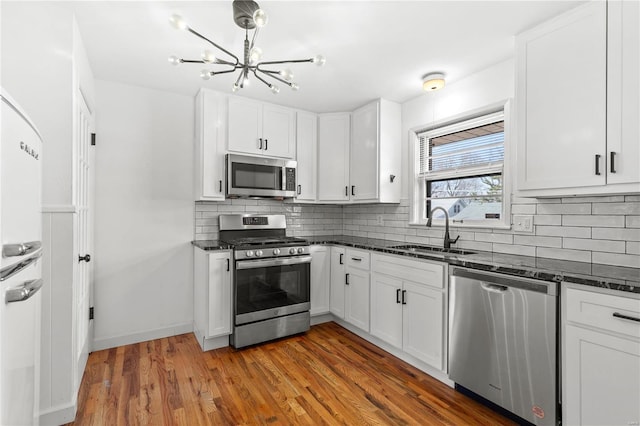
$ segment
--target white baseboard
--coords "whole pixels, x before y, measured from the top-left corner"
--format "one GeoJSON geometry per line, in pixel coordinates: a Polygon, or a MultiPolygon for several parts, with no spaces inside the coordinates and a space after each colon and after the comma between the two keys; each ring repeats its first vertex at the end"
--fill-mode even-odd
{"type": "Polygon", "coordinates": [[[327,322],[329,322],[333,321],[333,315],[329,313],[326,313],[322,314],[318,314],[312,315],[310,320],[311,326],[327,322]]]}
{"type": "Polygon", "coordinates": [[[74,403],[70,405],[65,405],[54,407],[49,409],[45,412],[40,412],[39,422],[40,426],[56,426],[66,424],[74,421],[76,416],[77,407],[77,403],[74,403]]]}
{"type": "Polygon", "coordinates": [[[203,333],[196,327],[194,322],[193,328],[193,332],[203,352],[215,349],[217,349],[229,346],[229,335],[222,336],[210,338],[205,338],[203,333]]]}
{"type": "Polygon", "coordinates": [[[178,324],[171,326],[127,335],[98,339],[94,339],[92,345],[91,344],[92,351],[95,351],[112,348],[136,343],[188,333],[193,331],[193,322],[187,322],[189,323],[178,324]]]}

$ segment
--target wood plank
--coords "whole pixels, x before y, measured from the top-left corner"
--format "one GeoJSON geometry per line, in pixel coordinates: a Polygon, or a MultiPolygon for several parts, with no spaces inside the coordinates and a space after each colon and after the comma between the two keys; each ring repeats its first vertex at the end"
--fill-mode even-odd
{"type": "Polygon", "coordinates": [[[413,425],[512,425],[510,421],[334,323],[325,323],[313,327],[307,333],[239,350],[228,347],[203,353],[192,333],[91,353],[79,392],[77,418],[71,425],[252,425],[256,424],[329,425],[376,424],[413,425]]]}

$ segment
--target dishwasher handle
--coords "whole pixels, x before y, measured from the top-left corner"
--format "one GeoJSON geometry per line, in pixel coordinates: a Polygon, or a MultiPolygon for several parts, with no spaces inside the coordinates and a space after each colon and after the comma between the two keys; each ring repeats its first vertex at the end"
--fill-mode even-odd
{"type": "Polygon", "coordinates": [[[498,293],[500,294],[504,293],[508,290],[508,286],[499,285],[483,282],[482,281],[481,286],[485,291],[486,291],[494,293],[498,293]]]}
{"type": "MultiPolygon", "coordinates": [[[[457,277],[469,278],[470,279],[480,281],[489,285],[498,287],[516,288],[524,290],[537,292],[547,294],[553,296],[557,296],[558,292],[558,282],[554,281],[545,281],[538,279],[527,278],[501,273],[482,271],[461,267],[455,267],[451,269],[450,274],[452,278],[457,277]]],[[[493,290],[498,290],[494,287],[493,290]]]]}

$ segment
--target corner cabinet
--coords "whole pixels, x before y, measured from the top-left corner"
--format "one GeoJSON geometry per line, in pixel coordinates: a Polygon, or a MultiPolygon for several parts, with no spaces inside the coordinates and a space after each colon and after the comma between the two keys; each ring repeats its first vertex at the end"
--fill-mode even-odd
{"type": "Polygon", "coordinates": [[[195,115],[196,128],[195,165],[195,195],[195,200],[206,201],[223,201],[225,197],[225,149],[227,122],[227,96],[209,89],[201,89],[196,96],[195,115]]]}
{"type": "Polygon", "coordinates": [[[298,111],[297,114],[296,137],[297,182],[296,189],[296,201],[315,201],[317,193],[316,189],[317,169],[317,114],[298,111]]]}
{"type": "Polygon", "coordinates": [[[563,423],[570,424],[635,425],[640,424],[640,331],[640,301],[636,295],[620,296],[564,286],[562,295],[563,307],[563,355],[562,360],[563,382],[563,423]]]}
{"type": "Polygon", "coordinates": [[[640,50],[640,6],[638,2],[594,1],[570,11],[518,36],[516,41],[517,155],[517,189],[521,196],[551,196],[640,192],[639,104],[640,88],[638,79],[640,50]]]}
{"type": "Polygon", "coordinates": [[[443,263],[413,260],[395,256],[375,254],[372,255],[371,292],[371,311],[375,314],[371,315],[371,334],[441,371],[445,371],[446,345],[446,271],[447,265],[443,263]]]}
{"type": "Polygon", "coordinates": [[[194,333],[201,347],[205,351],[229,345],[228,337],[231,333],[232,323],[232,295],[231,262],[231,252],[227,250],[223,251],[206,251],[194,247],[194,333]]]}
{"type": "Polygon", "coordinates": [[[294,110],[276,105],[256,101],[236,96],[229,97],[228,106],[228,150],[231,151],[256,155],[263,155],[276,157],[295,158],[296,118],[296,114],[294,110]]]}

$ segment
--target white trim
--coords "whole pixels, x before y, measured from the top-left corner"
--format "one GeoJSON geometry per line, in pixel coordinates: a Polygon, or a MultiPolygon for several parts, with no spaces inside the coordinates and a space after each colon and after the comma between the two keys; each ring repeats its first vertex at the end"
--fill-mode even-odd
{"type": "Polygon", "coordinates": [[[42,212],[45,213],[77,213],[77,207],[74,205],[43,205],[42,208],[42,212]]]}
{"type": "Polygon", "coordinates": [[[45,411],[40,413],[39,422],[42,425],[63,425],[74,421],[77,413],[77,398],[73,398],[76,400],[70,404],[58,405],[45,411]]]}
{"type": "Polygon", "coordinates": [[[138,343],[146,341],[169,337],[182,334],[193,332],[193,322],[186,322],[188,323],[177,324],[170,326],[141,332],[113,337],[98,339],[94,339],[91,347],[93,351],[103,350],[126,345],[138,343]]]}

